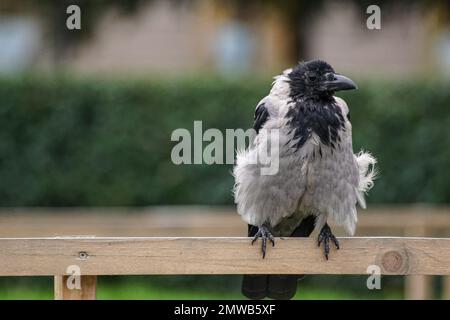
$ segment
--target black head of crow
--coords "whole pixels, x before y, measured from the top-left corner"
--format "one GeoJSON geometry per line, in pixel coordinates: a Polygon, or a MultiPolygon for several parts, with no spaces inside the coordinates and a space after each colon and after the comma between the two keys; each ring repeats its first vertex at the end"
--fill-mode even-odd
{"type": "Polygon", "coordinates": [[[290,86],[290,95],[295,99],[300,98],[327,99],[331,99],[335,91],[348,90],[357,89],[357,85],[350,79],[342,75],[337,74],[331,66],[326,62],[322,60],[315,60],[307,63],[301,63],[294,68],[292,70],[288,75],[290,86]]]}
{"type": "MultiPolygon", "coordinates": [[[[234,194],[238,212],[249,225],[248,235],[254,238],[252,243],[261,237],[262,241],[261,251],[264,259],[266,252],[266,242],[275,243],[275,237],[308,237],[314,229],[318,230],[318,245],[323,244],[325,260],[329,258],[330,247],[332,243],[339,249],[339,242],[333,234],[327,222],[331,220],[344,227],[349,234],[354,234],[357,219],[356,204],[365,207],[364,193],[372,187],[375,174],[374,166],[377,160],[366,152],[353,153],[351,125],[349,121],[347,104],[340,98],[334,96],[335,91],[357,89],[356,84],[350,79],[337,73],[326,61],[316,60],[302,63],[276,77],[269,94],[258,103],[255,113],[254,128],[258,134],[247,150],[238,154],[234,170],[235,184],[234,194]],[[267,145],[278,144],[278,171],[272,175],[262,175],[261,170],[266,164],[253,162],[267,145]],[[275,129],[278,133],[278,140],[272,140],[272,135],[265,133],[275,129]]],[[[244,277],[242,291],[248,297],[257,299],[266,297],[284,299],[292,297],[296,291],[298,276],[258,275],[244,277]]]]}

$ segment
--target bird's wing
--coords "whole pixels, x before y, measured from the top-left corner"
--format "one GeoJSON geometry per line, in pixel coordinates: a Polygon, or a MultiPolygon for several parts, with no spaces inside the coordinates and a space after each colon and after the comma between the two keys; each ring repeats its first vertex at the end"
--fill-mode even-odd
{"type": "MultiPolygon", "coordinates": [[[[247,149],[237,153],[236,165],[233,172],[235,180],[234,194],[238,212],[247,223],[259,226],[266,222],[274,226],[283,218],[290,216],[297,210],[299,201],[305,190],[306,185],[304,159],[295,154],[293,149],[285,147],[290,138],[286,132],[288,129],[284,127],[283,122],[280,118],[280,109],[285,107],[286,103],[271,95],[261,101],[256,110],[254,128],[259,131],[252,145],[247,149]],[[267,155],[268,151],[274,150],[273,146],[277,146],[279,153],[274,157],[275,162],[268,163],[261,163],[262,155],[267,155]],[[263,169],[270,166],[276,170],[273,174],[264,174],[263,169]],[[277,138],[272,134],[279,132],[277,138]]],[[[272,153],[268,156],[272,160],[272,153]]]]}
{"type": "Polygon", "coordinates": [[[356,226],[357,214],[355,205],[358,202],[363,208],[365,205],[363,192],[367,190],[367,180],[371,180],[373,176],[367,176],[369,164],[374,164],[372,162],[373,158],[367,153],[355,155],[353,154],[351,125],[348,119],[348,107],[342,99],[336,98],[337,104],[341,109],[345,122],[345,130],[339,130],[339,142],[335,149],[322,149],[323,155],[320,161],[314,162],[314,165],[309,168],[308,175],[308,183],[318,186],[314,191],[314,195],[309,199],[311,203],[307,204],[317,209],[317,211],[325,214],[318,216],[317,225],[319,227],[325,223],[327,218],[330,218],[340,225],[343,225],[348,233],[353,234],[356,226]]]}

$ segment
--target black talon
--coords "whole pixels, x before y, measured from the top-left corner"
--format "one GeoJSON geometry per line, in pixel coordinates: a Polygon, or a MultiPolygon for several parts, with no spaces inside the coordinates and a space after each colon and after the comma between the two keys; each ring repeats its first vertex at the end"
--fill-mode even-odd
{"type": "Polygon", "coordinates": [[[339,242],[336,237],[332,234],[330,227],[326,223],[322,228],[319,234],[318,239],[318,246],[319,248],[322,242],[324,243],[324,254],[327,261],[330,250],[330,240],[335,244],[336,248],[336,249],[340,249],[339,242]]]}
{"type": "Polygon", "coordinates": [[[336,249],[340,249],[340,247],[338,239],[332,234],[331,235],[330,239],[332,240],[336,247],[336,249]]]}
{"type": "Polygon", "coordinates": [[[262,240],[262,246],[261,251],[262,249],[262,256],[264,260],[266,253],[267,242],[267,238],[271,242],[273,247],[275,244],[275,240],[273,236],[269,231],[267,227],[263,225],[264,226],[259,227],[257,232],[253,238],[251,244],[253,245],[255,241],[259,238],[263,239],[262,240]]]}

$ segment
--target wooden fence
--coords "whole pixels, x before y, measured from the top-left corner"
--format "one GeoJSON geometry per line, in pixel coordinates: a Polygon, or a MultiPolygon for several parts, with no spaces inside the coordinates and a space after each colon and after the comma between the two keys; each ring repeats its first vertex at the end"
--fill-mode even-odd
{"type": "MultiPolygon", "coordinates": [[[[450,230],[450,212],[447,208],[435,209],[423,207],[373,209],[367,214],[359,214],[358,235],[398,235],[410,237],[363,237],[341,238],[342,249],[332,253],[329,261],[325,261],[313,239],[278,239],[275,249],[270,248],[267,258],[262,261],[258,247],[250,246],[248,238],[229,237],[245,234],[246,226],[230,208],[158,208],[142,210],[114,209],[61,209],[57,210],[39,209],[0,209],[0,276],[55,275],[55,299],[95,299],[96,275],[153,274],[244,274],[248,273],[327,274],[366,274],[368,265],[380,266],[382,274],[399,274],[408,276],[405,284],[406,298],[424,299],[430,297],[431,281],[430,275],[444,275],[444,298],[450,298],[450,238],[424,238],[431,236],[447,237],[450,230]],[[66,285],[68,266],[79,266],[81,274],[81,290],[68,290],[66,285]],[[136,237],[137,234],[153,236],[149,238],[136,237]],[[193,235],[210,237],[194,238],[193,235]]],[[[337,233],[343,234],[338,228],[337,233]]]]}
{"type": "Polygon", "coordinates": [[[392,238],[384,237],[358,238],[341,238],[341,249],[337,252],[333,252],[329,260],[325,260],[314,239],[276,238],[276,247],[269,249],[267,258],[263,260],[258,246],[250,246],[250,238],[159,238],[131,237],[109,238],[83,237],[57,237],[53,238],[0,238],[0,276],[55,276],[55,299],[95,299],[96,275],[158,275],[215,274],[367,274],[368,267],[374,265],[379,267],[381,274],[392,275],[450,275],[450,238],[392,238]],[[67,285],[67,271],[72,272],[76,266],[75,275],[81,275],[81,288],[69,289],[67,285]]]}

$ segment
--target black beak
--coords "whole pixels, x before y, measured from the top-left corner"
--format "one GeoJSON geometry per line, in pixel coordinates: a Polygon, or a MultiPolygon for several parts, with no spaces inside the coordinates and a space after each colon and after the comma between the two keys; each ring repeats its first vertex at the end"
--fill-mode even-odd
{"type": "Polygon", "coordinates": [[[334,74],[334,79],[332,80],[325,81],[323,85],[325,90],[328,91],[334,91],[349,90],[358,89],[357,85],[350,79],[342,75],[336,74],[334,74]]]}

